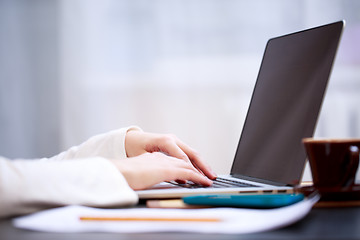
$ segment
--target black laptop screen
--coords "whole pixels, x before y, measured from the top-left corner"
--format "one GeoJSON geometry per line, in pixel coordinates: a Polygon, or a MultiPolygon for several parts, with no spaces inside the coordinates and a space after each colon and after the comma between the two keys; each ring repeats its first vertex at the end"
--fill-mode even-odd
{"type": "Polygon", "coordinates": [[[302,138],[312,136],[314,131],[339,41],[344,23],[342,21],[331,24],[271,39],[268,41],[251,101],[231,171],[231,175],[243,175],[286,184],[297,184],[301,178],[305,164],[306,156],[302,143],[302,138]]]}

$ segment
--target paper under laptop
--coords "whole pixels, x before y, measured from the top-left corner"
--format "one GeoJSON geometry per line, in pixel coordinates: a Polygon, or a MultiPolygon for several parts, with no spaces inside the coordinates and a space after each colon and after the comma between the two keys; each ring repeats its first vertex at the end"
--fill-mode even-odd
{"type": "Polygon", "coordinates": [[[302,144],[302,138],[309,137],[313,135],[327,85],[344,25],[344,20],[329,24],[278,37],[270,39],[267,43],[256,83],[231,170],[230,175],[220,176],[214,183],[212,187],[194,187],[187,184],[178,187],[171,183],[162,183],[146,190],[137,191],[139,198],[144,199],[176,198],[188,195],[201,194],[262,192],[271,191],[287,191],[300,182],[306,161],[306,154],[302,144]],[[241,182],[229,187],[227,181],[241,182]]]}

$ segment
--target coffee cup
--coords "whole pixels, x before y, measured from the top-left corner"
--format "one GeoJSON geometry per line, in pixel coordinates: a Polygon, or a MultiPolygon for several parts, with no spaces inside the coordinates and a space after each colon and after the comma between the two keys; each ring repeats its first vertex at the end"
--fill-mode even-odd
{"type": "Polygon", "coordinates": [[[359,163],[359,159],[360,139],[325,139],[305,138],[303,141],[307,154],[313,179],[313,187],[322,191],[330,191],[348,189],[354,186],[357,171],[359,163]]]}

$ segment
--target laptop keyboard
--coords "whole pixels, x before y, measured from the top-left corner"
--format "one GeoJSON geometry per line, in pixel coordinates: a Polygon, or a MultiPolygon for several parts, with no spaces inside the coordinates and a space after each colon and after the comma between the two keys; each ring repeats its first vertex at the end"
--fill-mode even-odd
{"type": "Polygon", "coordinates": [[[239,181],[240,180],[237,181],[228,179],[220,178],[219,177],[215,180],[213,180],[213,182],[212,186],[208,187],[206,187],[202,185],[194,183],[190,181],[184,184],[180,184],[174,181],[171,181],[170,183],[181,187],[188,188],[225,188],[244,187],[260,187],[255,185],[239,181]]]}

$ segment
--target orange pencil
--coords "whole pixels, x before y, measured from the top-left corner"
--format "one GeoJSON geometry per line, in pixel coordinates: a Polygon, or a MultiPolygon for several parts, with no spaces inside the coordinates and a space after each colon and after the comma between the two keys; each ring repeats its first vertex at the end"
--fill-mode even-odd
{"type": "Polygon", "coordinates": [[[221,220],[217,218],[169,218],[163,217],[165,218],[159,217],[103,217],[87,216],[83,216],[79,218],[82,221],[156,221],[181,222],[220,222],[221,220]]]}

